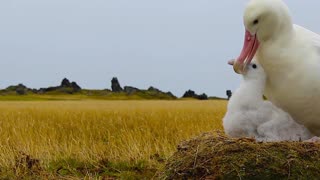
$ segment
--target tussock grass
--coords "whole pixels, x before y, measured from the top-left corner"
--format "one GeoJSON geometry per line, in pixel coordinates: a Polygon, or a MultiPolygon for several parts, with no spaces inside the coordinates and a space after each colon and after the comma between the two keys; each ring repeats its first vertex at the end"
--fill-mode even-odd
{"type": "Polygon", "coordinates": [[[228,138],[221,132],[216,131],[209,133],[205,133],[199,136],[183,142],[178,146],[178,150],[168,161],[163,171],[157,176],[161,179],[249,179],[319,179],[320,173],[320,144],[305,142],[272,142],[266,143],[256,142],[255,139],[247,138],[228,138]]]}
{"type": "Polygon", "coordinates": [[[204,132],[222,128],[221,120],[225,112],[227,101],[93,101],[58,101],[28,102],[4,101],[0,102],[0,167],[7,171],[0,171],[1,177],[19,177],[20,175],[41,176],[49,177],[54,176],[82,176],[96,177],[100,176],[111,177],[137,177],[152,176],[155,171],[174,151],[179,142],[204,132]]]}

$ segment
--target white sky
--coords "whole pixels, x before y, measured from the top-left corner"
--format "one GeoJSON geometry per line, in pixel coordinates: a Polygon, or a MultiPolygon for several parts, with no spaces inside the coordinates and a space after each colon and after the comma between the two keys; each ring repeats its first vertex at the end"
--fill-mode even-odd
{"type": "MultiPolygon", "coordinates": [[[[76,82],[84,88],[95,89],[110,88],[110,81],[113,76],[117,76],[122,86],[129,85],[141,88],[147,88],[151,85],[165,91],[171,91],[180,97],[187,89],[192,89],[199,93],[204,92],[211,96],[225,96],[225,89],[234,89],[238,86],[240,77],[226,64],[227,60],[238,56],[242,47],[243,35],[242,14],[246,0],[122,0],[9,0],[0,2],[0,88],[4,88],[12,84],[23,83],[27,86],[37,88],[58,85],[64,76],[76,82]]],[[[295,23],[302,25],[316,32],[320,32],[319,18],[320,14],[320,1],[287,0],[295,23]]]]}

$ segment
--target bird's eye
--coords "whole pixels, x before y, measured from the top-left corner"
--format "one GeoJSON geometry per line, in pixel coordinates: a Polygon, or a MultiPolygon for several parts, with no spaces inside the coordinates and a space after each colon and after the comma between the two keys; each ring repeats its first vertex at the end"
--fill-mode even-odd
{"type": "Polygon", "coordinates": [[[256,66],[258,65],[254,64],[253,63],[252,68],[256,69],[258,67],[256,66]]]}
{"type": "Polygon", "coordinates": [[[257,20],[256,18],[253,22],[254,25],[257,25],[259,22],[258,18],[257,20]]]}

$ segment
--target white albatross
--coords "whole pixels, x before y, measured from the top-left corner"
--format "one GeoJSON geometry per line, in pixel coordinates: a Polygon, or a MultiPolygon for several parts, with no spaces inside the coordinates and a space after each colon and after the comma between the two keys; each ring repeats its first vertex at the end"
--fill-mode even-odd
{"type": "Polygon", "coordinates": [[[293,25],[288,7],[282,0],[251,0],[247,5],[244,14],[244,24],[246,29],[244,46],[240,55],[234,64],[234,70],[240,74],[249,62],[255,57],[263,67],[268,77],[265,89],[265,95],[271,102],[290,114],[297,122],[304,125],[314,134],[320,136],[320,36],[298,25],[293,25]]]}
{"type": "Polygon", "coordinates": [[[261,65],[257,62],[253,61],[246,69],[239,87],[234,93],[230,100],[229,100],[227,113],[223,119],[223,125],[226,134],[232,137],[252,137],[259,141],[270,141],[274,142],[279,141],[295,141],[311,139],[312,135],[304,126],[297,123],[292,119],[290,115],[274,105],[269,101],[264,101],[263,94],[267,77],[261,65]]]}

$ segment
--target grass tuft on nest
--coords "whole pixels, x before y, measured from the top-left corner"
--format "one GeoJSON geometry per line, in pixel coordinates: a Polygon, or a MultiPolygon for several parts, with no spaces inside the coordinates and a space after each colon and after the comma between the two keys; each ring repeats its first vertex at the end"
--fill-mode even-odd
{"type": "Polygon", "coordinates": [[[205,133],[200,136],[187,141],[183,142],[178,146],[177,151],[167,162],[164,168],[158,175],[161,179],[318,179],[320,176],[320,144],[309,143],[305,142],[273,142],[265,143],[257,142],[253,139],[247,138],[236,139],[227,137],[221,132],[217,131],[215,132],[205,133]]]}

